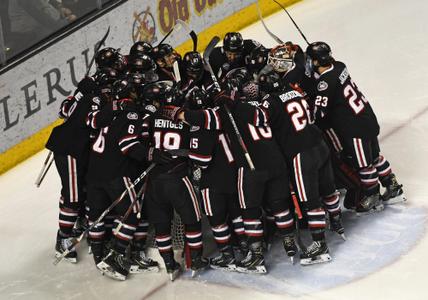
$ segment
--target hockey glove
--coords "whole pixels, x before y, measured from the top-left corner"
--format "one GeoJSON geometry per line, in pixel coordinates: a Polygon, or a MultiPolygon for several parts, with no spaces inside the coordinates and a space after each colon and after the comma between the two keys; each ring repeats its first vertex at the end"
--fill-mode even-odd
{"type": "Polygon", "coordinates": [[[230,108],[233,108],[235,105],[235,91],[233,88],[229,89],[229,88],[221,91],[213,97],[214,104],[217,106],[221,106],[226,105],[230,108]]]}
{"type": "Polygon", "coordinates": [[[98,87],[95,81],[92,77],[85,77],[79,82],[77,87],[82,94],[85,95],[92,93],[98,90],[98,87]]]}
{"type": "Polygon", "coordinates": [[[173,159],[171,155],[167,152],[159,149],[153,148],[155,147],[150,147],[148,153],[148,157],[147,159],[149,162],[153,162],[157,164],[165,164],[170,163],[173,159]]]}
{"type": "Polygon", "coordinates": [[[180,118],[180,113],[184,112],[184,110],[182,107],[174,106],[164,106],[161,110],[160,112],[162,116],[176,123],[182,120],[180,118]]]}
{"type": "Polygon", "coordinates": [[[114,112],[127,111],[134,111],[136,110],[136,106],[134,102],[130,99],[129,98],[126,98],[118,100],[114,100],[110,103],[112,103],[112,109],[114,112]]]}

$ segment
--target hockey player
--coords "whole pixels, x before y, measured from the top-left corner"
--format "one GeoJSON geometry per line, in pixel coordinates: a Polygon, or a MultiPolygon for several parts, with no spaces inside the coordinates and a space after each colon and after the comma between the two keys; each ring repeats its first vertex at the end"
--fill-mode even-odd
{"type": "Polygon", "coordinates": [[[305,75],[305,61],[304,54],[300,46],[296,45],[291,42],[286,43],[275,47],[269,51],[267,64],[272,67],[274,71],[278,73],[281,79],[281,86],[288,88],[290,87],[302,94],[305,98],[309,94],[308,98],[314,95],[313,87],[314,85],[312,77],[305,75]]]}
{"type": "MultiPolygon", "coordinates": [[[[180,265],[175,261],[172,247],[171,230],[171,222],[174,210],[178,213],[184,226],[186,243],[190,249],[192,275],[208,267],[208,260],[202,257],[202,246],[201,213],[196,193],[188,176],[189,170],[189,161],[187,157],[175,157],[174,159],[166,161],[167,163],[154,169],[148,181],[145,203],[150,223],[154,224],[158,249],[165,263],[167,271],[173,281],[180,273],[180,265]]],[[[165,105],[176,105],[181,106],[182,100],[178,98],[175,90],[168,82],[160,81],[145,86],[144,95],[148,105],[153,114],[146,124],[149,132],[149,144],[155,151],[180,150],[189,150],[190,142],[190,126],[182,122],[174,123],[158,114],[155,110],[165,105]]]]}
{"type": "Polygon", "coordinates": [[[153,47],[150,43],[143,41],[137,41],[131,46],[128,57],[130,59],[138,57],[141,57],[145,55],[152,56],[153,52],[153,47]]]}
{"type": "Polygon", "coordinates": [[[161,44],[154,48],[152,53],[153,57],[156,62],[158,67],[157,72],[160,81],[168,80],[176,82],[178,78],[176,78],[177,74],[174,74],[174,63],[181,64],[181,57],[171,45],[167,44],[161,44]]]}
{"type": "MultiPolygon", "coordinates": [[[[94,222],[109,205],[120,196],[124,190],[129,191],[124,198],[115,208],[116,212],[120,215],[124,214],[136,196],[135,188],[131,188],[133,179],[139,175],[140,169],[138,164],[145,161],[154,162],[159,162],[156,158],[162,155],[151,152],[139,141],[142,128],[142,122],[137,103],[139,95],[133,84],[126,80],[119,80],[114,83],[113,90],[114,99],[109,104],[114,115],[111,123],[101,129],[95,141],[92,145],[87,176],[88,190],[89,221],[94,222]]],[[[138,263],[142,259],[137,251],[132,251],[130,262],[125,256],[127,248],[134,235],[138,222],[137,214],[138,210],[135,205],[128,218],[121,221],[123,225],[114,237],[114,245],[108,254],[104,258],[103,247],[105,230],[103,221],[97,224],[89,233],[94,260],[98,269],[104,274],[114,279],[123,280],[127,278],[131,267],[135,265],[137,269],[142,266],[138,263]]],[[[100,100],[91,102],[93,106],[101,105],[100,100]]],[[[153,268],[157,267],[156,262],[151,262],[153,268]]],[[[93,115],[91,122],[97,122],[93,115]]]]}
{"type": "MultiPolygon", "coordinates": [[[[331,229],[341,234],[345,233],[341,221],[341,214],[339,206],[339,197],[335,187],[333,173],[329,156],[329,148],[322,139],[321,133],[310,121],[307,103],[301,94],[290,87],[284,87],[284,91],[279,93],[272,93],[265,97],[262,105],[269,117],[269,123],[272,127],[273,133],[290,168],[293,172],[293,186],[299,197],[300,203],[307,219],[313,242],[300,256],[302,265],[324,262],[331,259],[325,239],[325,230],[326,224],[323,203],[329,213],[331,229]],[[322,205],[320,198],[324,200],[322,205]]],[[[294,236],[290,235],[284,241],[284,248],[292,247],[294,243],[294,236]]]]}
{"type": "Polygon", "coordinates": [[[398,183],[396,177],[392,171],[389,162],[380,153],[379,145],[377,137],[379,133],[379,125],[370,104],[358,88],[351,78],[345,64],[335,60],[332,56],[330,46],[323,42],[314,42],[308,46],[306,51],[309,67],[317,78],[316,84],[315,113],[317,124],[324,129],[331,127],[337,135],[337,139],[343,148],[343,157],[347,158],[349,162],[359,173],[363,196],[357,208],[357,212],[365,212],[375,209],[383,209],[383,203],[388,203],[405,200],[402,185],[398,183]],[[379,196],[380,187],[379,181],[386,189],[383,195],[379,196]]]}
{"type": "Polygon", "coordinates": [[[252,50],[261,45],[257,41],[250,39],[243,39],[242,35],[238,32],[227,32],[223,40],[223,46],[214,48],[210,56],[210,61],[214,72],[217,76],[218,79],[222,79],[226,75],[228,71],[238,68],[244,67],[246,63],[246,57],[250,54],[252,50]]]}
{"type": "MultiPolygon", "coordinates": [[[[91,130],[86,125],[86,117],[90,109],[91,99],[98,96],[103,83],[97,79],[99,74],[95,74],[95,77],[86,77],[80,81],[74,95],[69,97],[62,102],[59,114],[60,118],[64,119],[64,123],[54,128],[47,142],[46,147],[54,153],[54,158],[57,169],[61,179],[61,194],[59,206],[60,210],[59,215],[59,229],[57,235],[56,248],[56,256],[61,255],[70,244],[73,227],[77,226],[79,217],[84,224],[85,216],[86,185],[85,181],[89,152],[91,130]]],[[[66,256],[66,260],[77,263],[77,253],[74,249],[66,256]]]]}
{"type": "MultiPolygon", "coordinates": [[[[224,131],[208,130],[201,129],[192,132],[189,157],[196,165],[202,168],[202,173],[199,187],[201,191],[203,208],[208,218],[218,250],[220,251],[220,255],[215,257],[210,260],[210,268],[217,269],[233,270],[236,268],[235,263],[235,256],[231,242],[231,234],[233,229],[242,249],[247,250],[247,245],[244,226],[238,199],[238,195],[236,186],[238,170],[232,153],[228,135],[224,131]],[[233,228],[230,228],[230,222],[233,228]]],[[[206,92],[197,86],[191,89],[186,97],[188,105],[187,106],[190,110],[208,109],[210,100],[206,92]]]]}

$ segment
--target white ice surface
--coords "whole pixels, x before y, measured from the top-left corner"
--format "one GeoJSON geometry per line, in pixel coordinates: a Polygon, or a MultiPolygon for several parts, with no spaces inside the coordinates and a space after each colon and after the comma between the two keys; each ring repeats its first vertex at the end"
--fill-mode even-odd
{"type": "MultiPolygon", "coordinates": [[[[60,183],[56,171],[52,168],[39,190],[33,185],[47,152],[41,152],[0,177],[0,299],[208,299],[292,299],[299,295],[301,299],[419,299],[427,299],[426,284],[428,241],[425,230],[428,201],[426,190],[428,164],[426,158],[428,144],[426,140],[428,101],[427,68],[428,50],[426,13],[428,9],[428,1],[376,0],[305,0],[288,9],[310,41],[324,40],[332,46],[334,56],[347,64],[352,77],[374,107],[381,125],[381,148],[404,186],[409,200],[407,204],[389,208],[381,214],[358,219],[350,215],[346,220],[349,241],[342,243],[335,237],[329,238],[334,261],[327,265],[303,268],[284,261],[270,268],[272,274],[264,276],[237,276],[223,273],[210,272],[195,280],[185,278],[170,284],[165,273],[135,276],[125,282],[115,282],[100,275],[93,265],[92,258],[85,254],[85,243],[79,250],[81,261],[76,265],[62,263],[56,267],[52,265],[58,211],[57,206],[60,183]],[[225,286],[226,279],[231,286],[225,286]]],[[[304,42],[283,11],[265,19],[269,28],[284,40],[291,40],[305,47],[304,42]]],[[[245,38],[253,38],[269,46],[275,44],[258,23],[241,31],[245,38]]],[[[267,258],[268,263],[282,261],[278,244],[267,258]]]]}

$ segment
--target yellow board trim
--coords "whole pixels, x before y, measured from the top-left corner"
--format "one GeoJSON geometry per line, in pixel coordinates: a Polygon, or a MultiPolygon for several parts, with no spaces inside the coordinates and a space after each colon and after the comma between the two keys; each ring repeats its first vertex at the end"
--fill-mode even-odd
{"type": "MultiPolygon", "coordinates": [[[[0,154],[0,174],[4,173],[21,162],[43,149],[53,128],[61,124],[62,120],[58,120],[26,139],[0,154]]],[[[197,32],[198,36],[199,52],[203,49],[214,35],[218,35],[222,38],[226,32],[237,31],[259,20],[257,12],[256,3],[251,5],[226,18],[222,21],[201,32],[197,32]]],[[[272,1],[264,0],[259,3],[263,16],[267,16],[282,9],[277,4],[272,1]]],[[[183,54],[188,51],[192,50],[192,42],[190,39],[176,48],[179,53],[183,54]]],[[[302,0],[279,0],[279,2],[285,6],[289,6],[302,0]]]]}

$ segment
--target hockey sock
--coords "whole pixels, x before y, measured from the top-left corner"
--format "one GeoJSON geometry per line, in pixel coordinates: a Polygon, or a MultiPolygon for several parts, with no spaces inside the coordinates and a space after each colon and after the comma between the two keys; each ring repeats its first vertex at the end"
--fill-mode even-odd
{"type": "MultiPolygon", "coordinates": [[[[94,240],[104,240],[105,235],[105,231],[104,222],[99,222],[98,224],[89,231],[89,237],[91,241],[94,240]]],[[[93,222],[94,221],[89,221],[89,226],[92,226],[93,222]]]]}
{"type": "Polygon", "coordinates": [[[261,219],[261,210],[258,206],[257,208],[253,208],[242,210],[245,232],[245,233],[248,238],[248,243],[251,244],[255,242],[257,242],[262,241],[263,237],[263,227],[261,219]]]}
{"type": "Polygon", "coordinates": [[[78,215],[78,211],[68,208],[62,206],[64,205],[60,205],[59,218],[59,227],[64,236],[70,236],[72,232],[73,227],[77,219],[78,215]]]}
{"type": "Polygon", "coordinates": [[[199,221],[198,223],[190,224],[185,224],[185,234],[187,245],[189,246],[191,258],[193,259],[194,258],[202,255],[202,245],[203,247],[202,237],[201,224],[199,221]]]}
{"type": "Polygon", "coordinates": [[[158,223],[154,224],[155,228],[156,235],[155,237],[156,243],[158,250],[164,261],[167,265],[172,263],[173,258],[174,260],[174,255],[172,246],[171,227],[171,223],[167,222],[169,223],[158,223]]]}
{"type": "Polygon", "coordinates": [[[104,220],[106,235],[107,238],[109,238],[113,235],[112,234],[113,227],[116,227],[118,222],[118,221],[114,220],[116,219],[116,216],[112,214],[109,214],[105,216],[104,220]]]}
{"type": "Polygon", "coordinates": [[[381,182],[383,187],[389,186],[391,183],[391,178],[390,174],[392,174],[392,170],[389,162],[382,155],[378,155],[380,156],[374,161],[374,166],[376,169],[378,173],[380,182],[381,182]]]}
{"type": "Polygon", "coordinates": [[[310,230],[313,240],[316,241],[323,240],[325,237],[325,229],[326,225],[325,216],[325,212],[322,208],[318,208],[316,209],[312,209],[307,212],[308,226],[310,230]]]}
{"type": "MultiPolygon", "coordinates": [[[[147,220],[141,220],[138,225],[134,234],[134,243],[138,243],[144,245],[146,241],[148,233],[149,224],[147,220]]],[[[142,247],[141,251],[143,249],[142,247]]]]}
{"type": "Polygon", "coordinates": [[[293,215],[289,212],[291,211],[287,209],[287,210],[282,211],[274,214],[274,220],[279,232],[282,236],[293,233],[294,229],[294,220],[293,215]]]}
{"type": "Polygon", "coordinates": [[[230,244],[230,239],[231,237],[230,230],[229,226],[225,223],[216,226],[212,226],[212,230],[215,241],[219,250],[230,244]]]}
{"type": "Polygon", "coordinates": [[[360,170],[359,169],[359,173],[361,184],[363,189],[363,193],[367,196],[369,196],[375,194],[380,191],[379,190],[378,175],[376,167],[370,166],[369,166],[360,170]]]}
{"type": "Polygon", "coordinates": [[[136,227],[128,224],[122,223],[122,225],[115,235],[115,239],[114,250],[122,254],[126,254],[126,250],[130,243],[133,238],[134,234],[136,230],[136,227]]]}
{"type": "Polygon", "coordinates": [[[323,197],[323,201],[326,209],[329,213],[331,215],[336,215],[340,213],[341,212],[339,200],[339,192],[334,192],[334,193],[327,196],[323,197]]]}
{"type": "Polygon", "coordinates": [[[237,218],[232,219],[232,223],[234,232],[238,238],[239,240],[240,238],[245,236],[245,231],[244,224],[242,216],[235,217],[237,218]]]}

